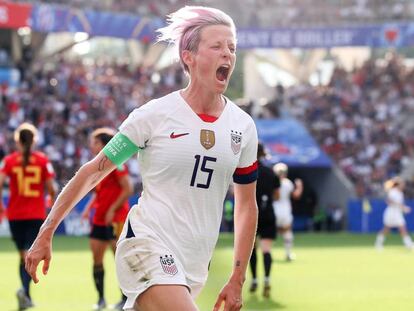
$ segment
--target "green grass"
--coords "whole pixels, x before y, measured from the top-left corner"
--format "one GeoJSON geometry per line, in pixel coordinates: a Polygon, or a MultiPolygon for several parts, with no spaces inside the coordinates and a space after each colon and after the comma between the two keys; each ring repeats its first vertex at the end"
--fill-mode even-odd
{"type": "MultiPolygon", "coordinates": [[[[272,274],[272,298],[268,300],[261,299],[261,286],[255,295],[248,294],[249,276],[244,291],[244,310],[267,311],[273,310],[292,311],[332,311],[351,310],[400,311],[411,310],[414,304],[414,254],[404,249],[397,234],[390,236],[383,251],[378,253],[373,247],[374,235],[355,235],[343,233],[339,234],[306,234],[296,235],[295,251],[298,260],[288,264],[284,260],[284,253],[279,240],[273,250],[274,264],[272,274]]],[[[91,258],[87,238],[65,237],[56,237],[54,243],[54,251],[51,269],[47,277],[42,276],[39,285],[32,286],[32,295],[37,306],[34,310],[45,311],[57,310],[64,311],[90,310],[96,299],[91,273],[91,258]]],[[[217,294],[225,282],[230,272],[232,263],[232,235],[222,235],[214,255],[207,285],[197,301],[200,311],[212,310],[217,294]]],[[[17,309],[15,292],[19,286],[18,271],[18,256],[10,239],[0,238],[0,311],[12,311],[17,309]]],[[[116,302],[120,295],[116,281],[112,254],[108,251],[105,260],[106,269],[105,288],[109,305],[116,302]]],[[[262,275],[262,259],[259,255],[259,276],[262,275]]]]}

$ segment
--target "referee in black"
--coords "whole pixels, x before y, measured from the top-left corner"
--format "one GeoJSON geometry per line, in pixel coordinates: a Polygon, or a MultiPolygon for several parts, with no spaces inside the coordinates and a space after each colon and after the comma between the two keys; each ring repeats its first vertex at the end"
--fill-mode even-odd
{"type": "MultiPolygon", "coordinates": [[[[260,236],[260,247],[263,253],[265,277],[264,282],[263,295],[265,298],[269,298],[271,289],[270,282],[270,274],[272,262],[271,252],[272,248],[272,242],[276,237],[276,225],[274,212],[272,202],[278,198],[278,192],[280,185],[279,178],[274,173],[272,169],[264,165],[263,161],[266,155],[263,144],[259,143],[258,148],[258,175],[256,195],[256,199],[259,211],[258,216],[258,226],[256,236],[260,236]]],[[[250,267],[252,275],[252,282],[250,288],[250,292],[253,293],[257,290],[258,285],[257,276],[257,259],[256,250],[257,238],[250,260],[250,267]]]]}

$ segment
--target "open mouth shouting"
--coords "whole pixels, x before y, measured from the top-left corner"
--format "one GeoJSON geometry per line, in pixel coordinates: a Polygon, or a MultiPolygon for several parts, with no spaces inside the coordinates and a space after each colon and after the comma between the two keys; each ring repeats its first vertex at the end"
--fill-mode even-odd
{"type": "Polygon", "coordinates": [[[225,65],[221,65],[217,70],[216,73],[216,77],[220,82],[225,83],[228,79],[230,72],[230,65],[226,64],[225,65]]]}

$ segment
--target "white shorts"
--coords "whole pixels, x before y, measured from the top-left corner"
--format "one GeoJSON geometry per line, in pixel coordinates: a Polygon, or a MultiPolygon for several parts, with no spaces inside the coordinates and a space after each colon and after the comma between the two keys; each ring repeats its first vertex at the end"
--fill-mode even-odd
{"type": "Polygon", "coordinates": [[[406,223],[403,215],[402,211],[396,208],[388,208],[390,207],[386,208],[383,217],[383,221],[385,226],[390,227],[398,227],[405,226],[406,223]]]}
{"type": "MultiPolygon", "coordinates": [[[[184,270],[181,263],[162,241],[153,236],[149,235],[143,236],[143,235],[127,238],[123,234],[118,242],[115,258],[117,275],[119,284],[122,291],[127,298],[127,300],[124,306],[124,310],[132,309],[138,296],[153,285],[163,285],[170,284],[187,286],[192,296],[195,297],[199,294],[205,283],[195,283],[186,278],[184,270]]],[[[128,222],[124,225],[124,231],[127,230],[128,222]]]]}
{"type": "Polygon", "coordinates": [[[291,212],[288,211],[290,210],[277,208],[275,209],[276,215],[276,223],[277,227],[283,227],[281,228],[287,227],[292,225],[293,220],[293,216],[291,212]]]}

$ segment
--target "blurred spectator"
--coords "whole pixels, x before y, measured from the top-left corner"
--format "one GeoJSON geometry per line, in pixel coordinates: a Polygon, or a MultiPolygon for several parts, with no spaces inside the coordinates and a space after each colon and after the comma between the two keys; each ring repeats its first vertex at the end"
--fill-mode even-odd
{"type": "Polygon", "coordinates": [[[314,87],[302,85],[289,89],[287,96],[293,114],[305,124],[321,146],[332,158],[354,184],[358,196],[384,196],[382,185],[385,180],[400,173],[407,167],[414,155],[413,129],[409,121],[414,114],[414,70],[408,70],[397,56],[387,56],[386,60],[371,60],[350,74],[336,67],[329,86],[314,87]]]}

